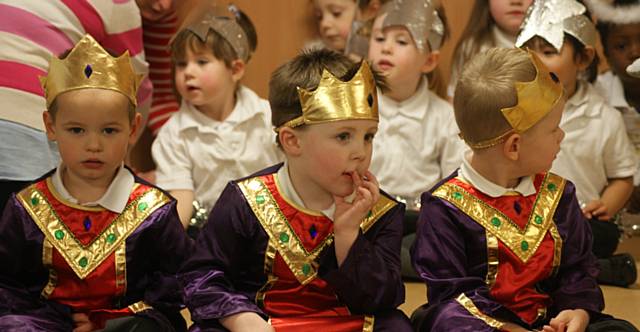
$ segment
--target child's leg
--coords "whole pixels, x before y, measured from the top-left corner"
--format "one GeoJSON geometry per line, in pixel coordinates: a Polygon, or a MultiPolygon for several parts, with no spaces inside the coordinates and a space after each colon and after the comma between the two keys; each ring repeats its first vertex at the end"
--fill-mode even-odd
{"type": "Polygon", "coordinates": [[[158,323],[151,319],[146,317],[132,316],[127,316],[129,317],[124,317],[108,320],[105,327],[101,332],[151,332],[162,331],[162,330],[158,323]]]}
{"type": "Polygon", "coordinates": [[[395,309],[383,313],[379,313],[375,315],[374,322],[374,331],[412,332],[413,330],[410,322],[406,315],[400,310],[395,309]]]}
{"type": "Polygon", "coordinates": [[[61,318],[30,315],[25,315],[12,314],[8,315],[0,316],[0,331],[14,331],[37,332],[64,332],[71,331],[73,328],[71,320],[65,320],[61,318]]]}
{"type": "Polygon", "coordinates": [[[639,332],[633,325],[626,321],[618,319],[612,318],[610,319],[603,320],[591,323],[587,328],[586,332],[639,332]]]}

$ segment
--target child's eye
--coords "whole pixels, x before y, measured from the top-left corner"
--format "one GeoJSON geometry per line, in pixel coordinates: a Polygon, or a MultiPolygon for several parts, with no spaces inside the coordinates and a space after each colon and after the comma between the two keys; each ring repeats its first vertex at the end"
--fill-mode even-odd
{"type": "Polygon", "coordinates": [[[108,135],[114,134],[119,132],[119,130],[115,128],[105,128],[104,127],[103,132],[108,135]]]}
{"type": "Polygon", "coordinates": [[[75,134],[80,134],[84,132],[84,129],[83,129],[79,127],[72,127],[67,129],[70,133],[75,134]]]}
{"type": "Polygon", "coordinates": [[[407,40],[403,39],[398,39],[397,42],[399,45],[405,46],[409,44],[407,40]]]}
{"type": "Polygon", "coordinates": [[[623,51],[626,49],[627,45],[626,43],[619,43],[614,45],[614,48],[618,50],[623,51]]]}
{"type": "Polygon", "coordinates": [[[333,11],[331,12],[332,14],[335,18],[339,18],[341,16],[342,12],[343,11],[333,11]]]}
{"type": "Polygon", "coordinates": [[[204,59],[201,59],[197,60],[198,65],[202,66],[208,64],[209,62],[208,60],[204,59]]]}
{"type": "Polygon", "coordinates": [[[365,135],[365,141],[369,142],[373,141],[374,137],[375,137],[375,133],[369,133],[365,135]]]}
{"type": "Polygon", "coordinates": [[[337,135],[336,137],[338,140],[339,141],[347,141],[351,137],[350,133],[345,132],[337,135]]]}
{"type": "Polygon", "coordinates": [[[377,42],[384,42],[385,40],[384,36],[375,36],[374,39],[377,42]]]}

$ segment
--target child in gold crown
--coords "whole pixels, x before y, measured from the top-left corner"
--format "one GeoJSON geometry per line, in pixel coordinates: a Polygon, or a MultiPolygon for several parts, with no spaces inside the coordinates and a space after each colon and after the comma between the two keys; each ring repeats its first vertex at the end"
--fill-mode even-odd
{"type": "Polygon", "coordinates": [[[494,48],[478,55],[466,65],[457,84],[454,101],[455,117],[463,138],[472,150],[464,158],[461,167],[429,192],[423,193],[416,241],[412,249],[412,261],[417,273],[427,284],[428,304],[414,313],[413,320],[420,331],[527,331],[538,329],[550,332],[583,332],[589,325],[589,331],[636,331],[631,325],[601,313],[605,302],[595,278],[597,271],[594,256],[591,251],[592,234],[578,203],[575,185],[548,171],[559,150],[565,134],[559,127],[565,102],[562,84],[534,53],[516,49],[494,48]]]}
{"type": "Polygon", "coordinates": [[[380,191],[375,177],[368,171],[378,120],[377,100],[374,77],[367,64],[356,65],[345,56],[326,50],[318,50],[298,56],[275,71],[271,77],[269,98],[272,110],[272,123],[277,129],[279,143],[286,157],[285,162],[228,184],[211,213],[208,222],[199,237],[195,253],[183,267],[179,276],[194,323],[193,330],[270,331],[308,331],[331,326],[332,331],[370,331],[374,329],[394,331],[411,331],[408,320],[396,307],[404,301],[404,290],[400,275],[400,251],[404,206],[380,191]]]}
{"type": "Polygon", "coordinates": [[[0,331],[91,331],[100,329],[136,331],[172,331],[185,329],[184,321],[179,314],[181,300],[175,277],[176,269],[189,253],[190,243],[179,222],[175,200],[160,190],[136,177],[122,164],[128,147],[135,139],[141,116],[135,112],[137,90],[141,77],[135,74],[127,52],[116,59],[108,54],[90,35],[81,39],[64,59],[52,58],[47,76],[41,78],[47,102],[47,110],[43,115],[48,138],[57,142],[62,161],[59,166],[10,199],[0,221],[0,331]]]}

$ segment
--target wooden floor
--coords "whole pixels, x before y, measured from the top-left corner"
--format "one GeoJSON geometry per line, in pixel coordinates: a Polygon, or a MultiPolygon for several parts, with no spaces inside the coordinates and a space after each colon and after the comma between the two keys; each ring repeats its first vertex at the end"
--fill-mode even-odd
{"type": "MultiPolygon", "coordinates": [[[[605,308],[604,312],[612,315],[618,318],[627,320],[640,329],[640,277],[633,286],[629,288],[624,288],[608,286],[601,286],[605,299],[605,308]]],[[[406,301],[400,308],[409,316],[418,307],[426,302],[426,289],[423,283],[405,282],[406,297],[406,301]]],[[[640,237],[633,237],[635,238],[625,240],[621,243],[618,252],[630,252],[637,260],[637,265],[640,271],[640,237]]]]}

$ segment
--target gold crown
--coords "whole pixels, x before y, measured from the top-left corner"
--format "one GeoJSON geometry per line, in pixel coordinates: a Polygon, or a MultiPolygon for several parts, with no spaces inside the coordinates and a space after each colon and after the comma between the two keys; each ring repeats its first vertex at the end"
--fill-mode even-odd
{"type": "Polygon", "coordinates": [[[93,88],[113,90],[121,93],[128,97],[133,105],[137,105],[136,96],[137,90],[144,75],[137,75],[132,66],[128,51],[116,58],[111,55],[88,34],[77,42],[64,61],[52,55],[47,76],[41,76],[40,81],[45,93],[47,107],[49,107],[55,98],[60,94],[71,90],[93,88]]]}
{"type": "Polygon", "coordinates": [[[297,86],[297,90],[302,110],[302,115],[285,123],[280,127],[289,127],[293,128],[305,124],[313,124],[344,120],[365,119],[378,121],[378,109],[377,94],[374,77],[367,62],[363,61],[355,75],[348,81],[344,82],[337,78],[325,68],[322,73],[321,79],[317,88],[313,92],[297,86]]]}
{"type": "Polygon", "coordinates": [[[473,148],[486,148],[501,143],[511,132],[522,133],[529,129],[537,123],[545,116],[549,113],[561,98],[563,94],[563,88],[557,77],[553,73],[549,72],[547,68],[535,54],[531,51],[527,50],[533,64],[536,69],[536,76],[533,81],[525,82],[516,82],[514,83],[517,94],[517,103],[514,107],[504,108],[500,110],[512,129],[494,138],[475,143],[466,141],[473,148]]]}

